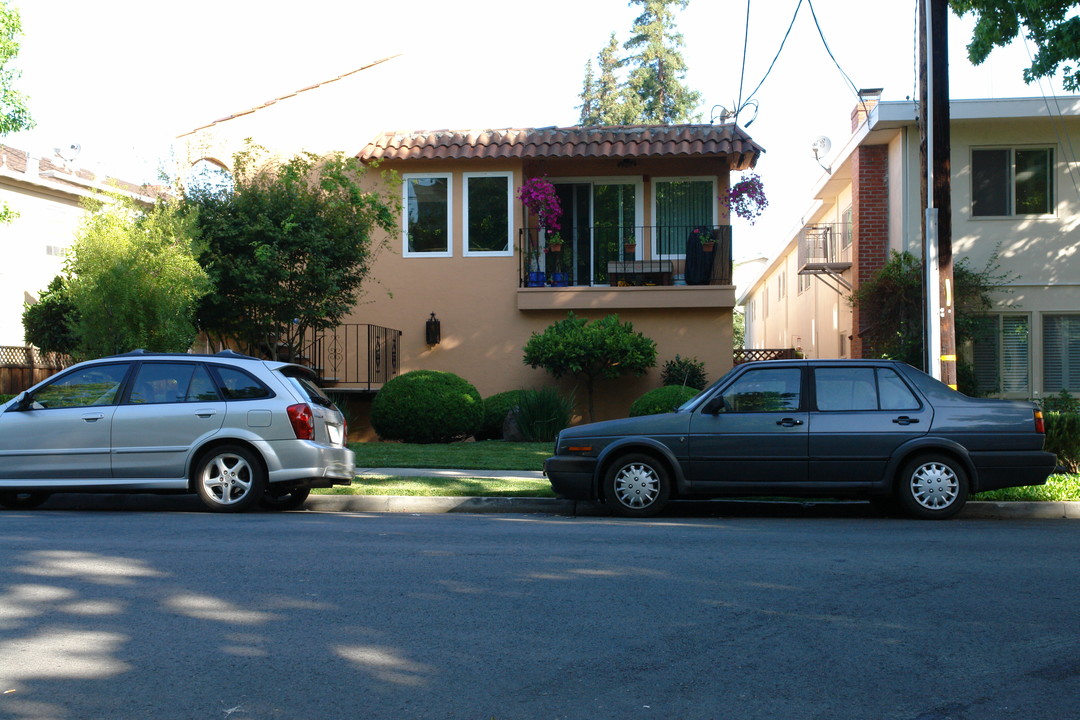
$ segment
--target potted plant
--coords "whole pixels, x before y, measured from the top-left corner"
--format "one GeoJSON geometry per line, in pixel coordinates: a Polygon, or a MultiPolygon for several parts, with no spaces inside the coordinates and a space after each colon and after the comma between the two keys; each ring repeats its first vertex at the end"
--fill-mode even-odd
{"type": "Polygon", "coordinates": [[[636,237],[631,234],[624,239],[623,246],[625,256],[630,257],[634,257],[636,254],[636,237]]]}
{"type": "Polygon", "coordinates": [[[556,231],[547,237],[545,252],[556,253],[561,253],[563,249],[563,241],[560,233],[556,231]]]}
{"type": "Polygon", "coordinates": [[[702,248],[705,252],[713,252],[715,245],[715,237],[713,231],[706,227],[700,226],[694,228],[691,232],[692,236],[701,244],[702,248]]]}

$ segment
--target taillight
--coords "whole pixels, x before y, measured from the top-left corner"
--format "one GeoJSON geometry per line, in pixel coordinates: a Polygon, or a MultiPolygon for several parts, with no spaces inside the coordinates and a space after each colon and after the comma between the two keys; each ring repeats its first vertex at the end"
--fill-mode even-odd
{"type": "Polygon", "coordinates": [[[311,407],[307,404],[295,404],[287,407],[287,413],[297,439],[308,440],[312,440],[314,436],[314,417],[311,407]]]}
{"type": "Polygon", "coordinates": [[[1037,433],[1045,434],[1045,423],[1042,411],[1037,409],[1034,412],[1035,428],[1037,433]]]}

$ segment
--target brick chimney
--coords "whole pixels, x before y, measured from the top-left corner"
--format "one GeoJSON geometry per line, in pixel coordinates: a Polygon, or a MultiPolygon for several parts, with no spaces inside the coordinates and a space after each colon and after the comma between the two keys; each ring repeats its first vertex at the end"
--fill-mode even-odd
{"type": "Polygon", "coordinates": [[[857,103],[851,114],[851,128],[853,132],[865,121],[872,109],[879,103],[883,88],[867,88],[859,90],[859,94],[860,102],[857,103]]]}

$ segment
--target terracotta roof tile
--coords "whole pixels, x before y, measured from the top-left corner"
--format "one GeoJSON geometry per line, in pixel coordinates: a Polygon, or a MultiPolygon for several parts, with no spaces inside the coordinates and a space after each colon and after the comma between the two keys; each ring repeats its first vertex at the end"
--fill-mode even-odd
{"type": "Polygon", "coordinates": [[[753,167],[763,150],[742,129],[730,124],[720,125],[657,125],[471,130],[454,131],[448,130],[382,133],[357,154],[361,160],[469,159],[484,158],[613,158],[733,156],[732,167],[737,170],[753,167]]]}

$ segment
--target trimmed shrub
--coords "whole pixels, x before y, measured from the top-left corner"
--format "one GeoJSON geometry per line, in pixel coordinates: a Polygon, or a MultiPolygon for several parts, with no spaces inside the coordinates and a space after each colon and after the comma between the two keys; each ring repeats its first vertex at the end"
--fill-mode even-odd
{"type": "Polygon", "coordinates": [[[672,412],[677,407],[698,394],[698,390],[690,387],[684,387],[680,385],[669,385],[649,391],[636,400],[630,407],[629,416],[634,417],[672,412]]]}
{"type": "Polygon", "coordinates": [[[1046,432],[1045,447],[1046,451],[1055,453],[1059,464],[1065,467],[1068,472],[1073,473],[1080,471],[1080,412],[1063,412],[1047,411],[1045,415],[1046,432]]]}
{"type": "Polygon", "coordinates": [[[664,363],[661,374],[662,386],[684,386],[698,390],[703,390],[707,383],[707,376],[704,369],[705,366],[703,362],[698,361],[696,357],[691,359],[682,358],[677,353],[675,358],[664,363]]]}
{"type": "Polygon", "coordinates": [[[512,390],[495,394],[483,400],[483,417],[481,425],[475,435],[475,440],[497,440],[504,439],[503,430],[506,419],[509,414],[518,404],[523,390],[512,390]]]}
{"type": "Polygon", "coordinates": [[[399,440],[412,443],[447,443],[468,438],[478,430],[483,418],[483,405],[479,393],[471,383],[452,373],[426,370],[410,371],[388,381],[374,398],[371,408],[371,424],[376,433],[384,440],[399,440]]]}
{"type": "Polygon", "coordinates": [[[8,394],[0,394],[0,404],[6,403],[16,395],[8,394]]]}
{"type": "Polygon", "coordinates": [[[574,398],[561,395],[554,387],[540,388],[522,391],[516,407],[513,412],[518,427],[525,440],[532,442],[552,442],[558,432],[568,427],[573,416],[574,398]]]}

